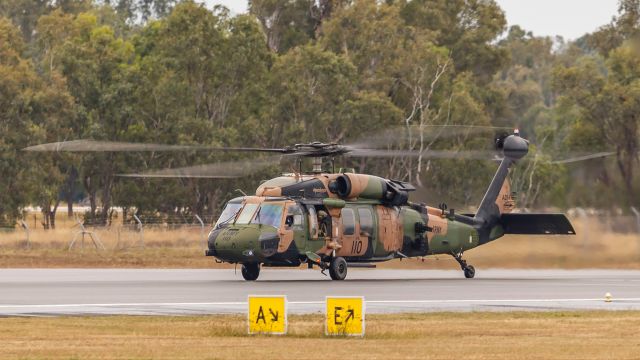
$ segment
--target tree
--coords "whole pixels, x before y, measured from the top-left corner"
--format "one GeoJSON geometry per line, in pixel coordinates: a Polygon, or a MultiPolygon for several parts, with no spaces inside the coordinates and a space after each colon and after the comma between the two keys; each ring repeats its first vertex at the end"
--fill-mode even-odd
{"type": "Polygon", "coordinates": [[[626,199],[637,204],[636,191],[634,180],[634,172],[638,162],[640,120],[638,116],[640,105],[638,98],[640,94],[640,53],[637,44],[630,42],[610,52],[609,58],[604,64],[597,58],[584,57],[576,66],[558,68],[555,74],[555,87],[564,94],[562,98],[563,106],[575,106],[579,111],[579,117],[573,127],[574,132],[569,140],[577,147],[588,145],[590,149],[599,148],[613,148],[616,152],[616,163],[627,194],[626,199]]]}
{"type": "Polygon", "coordinates": [[[271,117],[274,122],[273,134],[284,134],[284,138],[298,141],[319,141],[340,142],[353,133],[358,134],[366,129],[374,130],[399,120],[399,111],[386,99],[377,93],[357,92],[357,76],[355,67],[345,58],[323,50],[318,47],[310,45],[294,49],[277,60],[272,71],[271,93],[275,94],[271,117]]]}
{"type": "Polygon", "coordinates": [[[310,12],[312,5],[314,1],[310,0],[297,1],[281,0],[249,0],[249,11],[253,15],[260,21],[264,30],[269,48],[274,52],[284,53],[289,49],[299,45],[307,43],[314,35],[315,25],[310,12]]]}
{"type": "Polygon", "coordinates": [[[175,0],[102,0],[105,4],[111,7],[126,21],[130,23],[137,23],[141,21],[146,21],[155,18],[159,18],[167,16],[177,1],[175,0]]]}
{"type": "MultiPolygon", "coordinates": [[[[70,133],[65,136],[60,135],[59,141],[68,137],[113,140],[120,138],[127,129],[136,122],[131,117],[131,101],[134,97],[130,80],[135,74],[135,69],[132,65],[134,53],[132,43],[116,37],[111,27],[98,25],[96,16],[85,12],[74,17],[70,26],[64,26],[62,31],[55,29],[55,24],[64,22],[68,15],[57,13],[42,21],[43,35],[40,41],[45,46],[46,62],[52,75],[59,72],[66,80],[66,85],[74,99],[77,116],[70,128],[70,133]]],[[[90,217],[99,217],[99,221],[104,223],[111,205],[111,193],[116,169],[115,156],[111,154],[99,155],[82,157],[84,162],[80,167],[84,186],[89,195],[91,206],[90,217]],[[97,212],[98,191],[102,202],[101,213],[97,212]]]]}
{"type": "MultiPolygon", "coordinates": [[[[362,0],[347,6],[335,13],[333,17],[324,24],[319,43],[323,48],[341,55],[350,61],[356,68],[361,88],[377,92],[390,93],[394,82],[394,72],[406,62],[411,56],[405,49],[405,43],[414,44],[413,32],[404,25],[397,5],[378,4],[376,0],[362,0]]],[[[428,42],[432,44],[428,39],[420,38],[428,42]]]]}
{"type": "Polygon", "coordinates": [[[618,16],[614,17],[610,23],[603,26],[595,32],[586,36],[586,41],[587,45],[596,50],[603,56],[607,57],[615,49],[623,45],[626,40],[634,39],[638,40],[640,33],[640,0],[619,0],[618,11],[618,16]]]}
{"type": "MultiPolygon", "coordinates": [[[[218,146],[266,146],[273,140],[269,135],[270,124],[265,121],[268,74],[273,58],[267,47],[259,24],[253,17],[244,15],[230,18],[225,11],[210,11],[190,0],[177,5],[168,17],[148,24],[133,40],[137,53],[136,66],[141,70],[135,84],[137,94],[133,116],[141,121],[127,132],[127,139],[140,142],[148,141],[168,143],[203,144],[218,146]]],[[[216,211],[222,201],[238,186],[228,182],[186,179],[180,181],[128,180],[118,183],[116,196],[119,203],[140,213],[157,211],[199,214],[216,211]],[[159,189],[164,193],[163,197],[156,197],[159,189]]],[[[137,172],[150,168],[177,167],[240,158],[231,154],[206,154],[202,153],[156,154],[129,156],[127,167],[137,172]]]]}
{"type": "Polygon", "coordinates": [[[68,13],[76,13],[89,10],[92,4],[92,0],[3,0],[0,4],[0,16],[4,16],[11,19],[15,25],[20,28],[26,42],[30,43],[35,33],[36,25],[40,17],[58,9],[68,13]]]}
{"type": "Polygon", "coordinates": [[[486,82],[490,80],[494,73],[504,65],[506,58],[506,54],[504,50],[491,44],[505,30],[506,20],[502,10],[495,1],[477,0],[404,0],[399,2],[402,7],[401,13],[407,24],[411,26],[429,31],[436,45],[445,47],[451,50],[454,65],[458,71],[471,71],[486,82]]]}
{"type": "Polygon", "coordinates": [[[20,149],[37,142],[46,141],[49,131],[54,131],[69,114],[72,100],[66,91],[60,78],[42,78],[38,76],[31,61],[24,58],[25,45],[19,32],[7,19],[1,18],[0,23],[0,95],[2,99],[0,114],[0,125],[3,136],[0,142],[0,168],[3,172],[2,183],[3,190],[0,201],[0,218],[4,224],[12,224],[19,215],[19,209],[30,201],[42,207],[45,228],[55,227],[55,215],[57,195],[60,185],[60,178],[56,172],[56,167],[49,158],[31,158],[21,153],[20,149]]]}

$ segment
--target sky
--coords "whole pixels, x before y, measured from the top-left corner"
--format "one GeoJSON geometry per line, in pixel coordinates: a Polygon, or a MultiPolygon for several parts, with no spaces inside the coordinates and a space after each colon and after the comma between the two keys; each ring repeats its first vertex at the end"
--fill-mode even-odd
{"type": "MultiPolygon", "coordinates": [[[[593,31],[610,22],[613,16],[617,14],[617,8],[618,0],[496,0],[505,12],[509,25],[518,25],[538,36],[553,36],[560,35],[566,40],[574,40],[585,34],[593,31]]],[[[247,11],[247,0],[205,0],[209,5],[216,4],[222,4],[229,8],[233,13],[241,13],[247,11]]]]}

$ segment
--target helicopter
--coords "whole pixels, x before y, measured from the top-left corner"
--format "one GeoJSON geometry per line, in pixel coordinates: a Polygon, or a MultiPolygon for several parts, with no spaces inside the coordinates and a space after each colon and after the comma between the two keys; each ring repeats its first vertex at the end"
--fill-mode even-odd
{"type": "MultiPolygon", "coordinates": [[[[474,278],[476,271],[462,256],[465,252],[510,234],[529,235],[576,235],[573,226],[564,214],[513,213],[516,195],[512,192],[508,177],[510,169],[529,153],[529,142],[516,131],[494,140],[500,154],[498,167],[475,214],[461,214],[443,204],[436,207],[410,201],[409,194],[417,189],[410,183],[356,172],[351,167],[327,172],[323,170],[323,159],[339,156],[380,156],[397,155],[402,152],[390,150],[385,151],[321,142],[294,145],[282,148],[246,148],[145,144],[79,140],[37,145],[24,149],[28,151],[155,151],[208,150],[264,152],[313,160],[312,172],[295,171],[260,183],[254,194],[237,197],[228,201],[209,234],[205,254],[221,262],[240,264],[242,277],[248,281],[257,280],[262,267],[298,267],[306,263],[309,268],[318,268],[325,276],[327,269],[332,280],[345,280],[349,267],[374,267],[374,263],[398,259],[450,254],[457,261],[466,279],[474,278]]],[[[127,177],[230,177],[234,174],[204,174],[223,169],[216,164],[135,174],[121,174],[127,177]]],[[[609,156],[614,153],[598,153],[557,162],[565,163],[609,156]]],[[[434,158],[460,157],[461,153],[434,152],[428,154],[434,158]]],[[[265,161],[246,162],[244,167],[253,168],[265,161]]]]}

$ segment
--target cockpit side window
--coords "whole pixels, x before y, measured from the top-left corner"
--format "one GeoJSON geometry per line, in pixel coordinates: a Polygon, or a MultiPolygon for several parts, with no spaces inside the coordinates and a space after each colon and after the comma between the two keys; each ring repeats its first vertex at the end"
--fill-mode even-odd
{"type": "Polygon", "coordinates": [[[303,214],[302,210],[298,204],[294,204],[287,207],[287,216],[286,220],[287,222],[285,225],[294,229],[295,230],[304,230],[303,214]]]}
{"type": "Polygon", "coordinates": [[[282,220],[283,206],[282,204],[265,204],[263,203],[255,214],[251,223],[254,224],[259,224],[271,226],[279,228],[282,220]]]}

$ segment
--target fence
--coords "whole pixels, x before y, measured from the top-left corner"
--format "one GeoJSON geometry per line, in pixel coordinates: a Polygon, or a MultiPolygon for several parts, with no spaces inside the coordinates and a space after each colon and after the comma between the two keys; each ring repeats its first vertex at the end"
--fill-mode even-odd
{"type": "Polygon", "coordinates": [[[208,220],[206,220],[196,214],[188,216],[183,215],[165,216],[138,216],[134,214],[129,221],[125,221],[120,224],[106,226],[89,222],[83,222],[81,226],[84,229],[88,228],[94,229],[94,233],[98,231],[105,232],[115,233],[116,241],[114,248],[119,249],[145,248],[146,241],[153,239],[163,232],[168,236],[182,232],[189,233],[197,232],[197,242],[202,249],[206,248],[207,237],[212,217],[204,217],[208,220]]]}
{"type": "Polygon", "coordinates": [[[16,225],[0,227],[0,246],[12,244],[17,248],[31,249],[35,243],[40,247],[64,248],[68,251],[90,249],[100,252],[107,250],[128,250],[143,249],[150,243],[154,246],[181,246],[205,248],[208,234],[213,222],[213,216],[202,217],[197,215],[187,216],[138,217],[134,215],[126,221],[119,219],[106,226],[99,222],[84,220],[80,214],[74,214],[73,218],[68,218],[66,214],[60,214],[56,222],[56,229],[45,230],[39,221],[39,214],[31,213],[16,225]]]}
{"type": "MultiPolygon", "coordinates": [[[[17,249],[57,249],[69,251],[81,251],[86,248],[95,252],[138,250],[166,247],[181,248],[191,248],[190,252],[197,253],[206,248],[207,236],[215,217],[183,216],[143,217],[134,216],[123,222],[121,216],[109,226],[104,226],[82,221],[78,217],[67,219],[66,214],[61,214],[55,230],[44,230],[38,221],[31,214],[16,226],[4,228],[0,233],[0,247],[11,247],[17,249]]],[[[637,263],[640,258],[640,211],[632,208],[626,215],[585,209],[573,209],[566,212],[576,227],[577,236],[547,239],[527,237],[500,242],[500,246],[489,247],[479,253],[494,252],[496,257],[501,256],[509,257],[515,255],[543,256],[563,254],[567,256],[594,257],[608,253],[608,260],[615,263],[622,256],[633,257],[637,263]],[[542,255],[539,249],[544,246],[548,251],[542,255]]]]}

